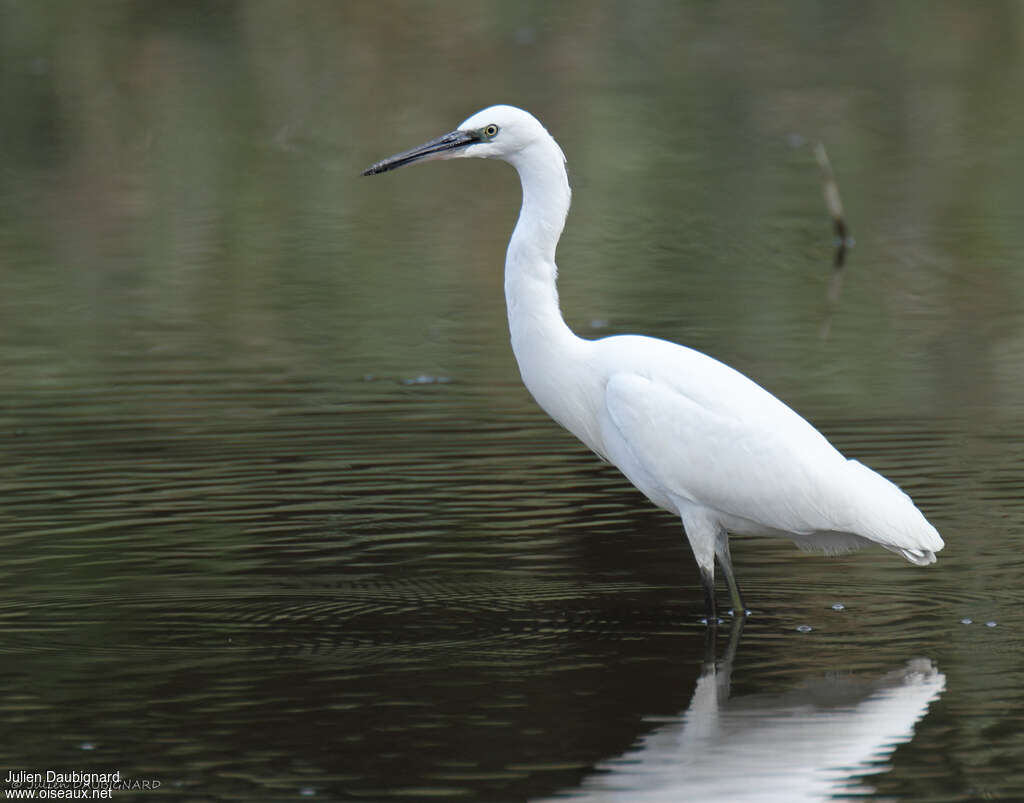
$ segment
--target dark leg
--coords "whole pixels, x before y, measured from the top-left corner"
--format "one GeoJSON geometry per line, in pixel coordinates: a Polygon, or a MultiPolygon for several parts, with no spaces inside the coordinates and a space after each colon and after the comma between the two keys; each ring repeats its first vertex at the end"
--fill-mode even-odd
{"type": "Polygon", "coordinates": [[[694,555],[700,574],[705,601],[706,624],[711,627],[717,626],[719,620],[715,598],[715,555],[718,550],[718,541],[721,528],[717,522],[706,510],[689,504],[680,505],[680,514],[684,529],[694,555]]]}
{"type": "Polygon", "coordinates": [[[716,541],[716,554],[726,580],[729,590],[734,616],[745,616],[747,611],[741,595],[732,565],[728,542],[728,535],[723,530],[716,541]]]}
{"type": "Polygon", "coordinates": [[[700,567],[701,580],[703,588],[705,600],[706,620],[708,626],[716,626],[718,622],[717,611],[715,597],[715,586],[713,569],[710,570],[700,567]]]}

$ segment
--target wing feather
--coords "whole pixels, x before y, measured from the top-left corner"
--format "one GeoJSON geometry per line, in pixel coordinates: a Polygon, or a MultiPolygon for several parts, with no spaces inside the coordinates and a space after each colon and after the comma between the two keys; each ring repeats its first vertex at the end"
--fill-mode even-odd
{"type": "Polygon", "coordinates": [[[728,394],[724,396],[704,386],[699,398],[667,383],[631,372],[613,375],[606,385],[605,400],[607,413],[622,442],[648,479],[661,485],[655,490],[776,530],[800,534],[835,529],[837,509],[845,504],[844,494],[839,491],[847,461],[810,424],[758,386],[743,377],[745,387],[719,388],[728,394]],[[742,390],[745,395],[739,399],[735,394],[742,390]]]}

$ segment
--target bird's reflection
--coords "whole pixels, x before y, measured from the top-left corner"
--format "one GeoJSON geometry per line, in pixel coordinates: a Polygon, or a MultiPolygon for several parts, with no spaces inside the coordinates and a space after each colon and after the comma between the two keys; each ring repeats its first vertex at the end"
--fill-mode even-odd
{"type": "Polygon", "coordinates": [[[741,624],[735,626],[723,660],[707,659],[688,708],[641,739],[634,749],[598,765],[596,773],[559,799],[598,801],[766,801],[825,801],[839,794],[860,794],[871,791],[859,779],[886,769],[883,763],[898,745],[912,739],[915,726],[944,689],[945,679],[930,659],[916,658],[880,678],[865,682],[847,678],[823,678],[787,693],[730,697],[731,670],[741,624]]]}

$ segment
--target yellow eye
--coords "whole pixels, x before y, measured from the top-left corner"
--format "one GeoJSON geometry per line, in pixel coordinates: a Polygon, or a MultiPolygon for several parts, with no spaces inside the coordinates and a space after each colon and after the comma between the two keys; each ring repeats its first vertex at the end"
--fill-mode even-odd
{"type": "Polygon", "coordinates": [[[496,124],[487,124],[482,130],[483,135],[487,138],[490,139],[497,135],[499,128],[496,124]]]}

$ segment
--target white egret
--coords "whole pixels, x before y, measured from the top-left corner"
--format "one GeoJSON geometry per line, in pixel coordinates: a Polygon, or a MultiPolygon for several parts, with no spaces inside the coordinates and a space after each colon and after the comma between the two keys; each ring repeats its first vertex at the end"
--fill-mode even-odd
{"type": "Polygon", "coordinates": [[[622,473],[655,504],[679,516],[699,568],[709,625],[717,622],[714,588],[715,557],[724,572],[736,615],[746,613],[730,558],[728,534],[786,536],[802,548],[840,554],[873,542],[919,565],[932,564],[944,541],[911,500],[894,484],[855,460],[847,460],[812,425],[756,383],[717,360],[686,347],[646,336],[621,335],[586,341],[573,333],[564,322],[557,299],[555,252],[570,205],[570,190],[563,151],[537,119],[521,109],[500,104],[477,112],[448,134],[372,165],[363,175],[380,173],[417,161],[466,157],[503,159],[519,173],[523,196],[520,214],[507,249],[504,284],[512,346],[524,383],[538,404],[555,420],[622,473]]]}

